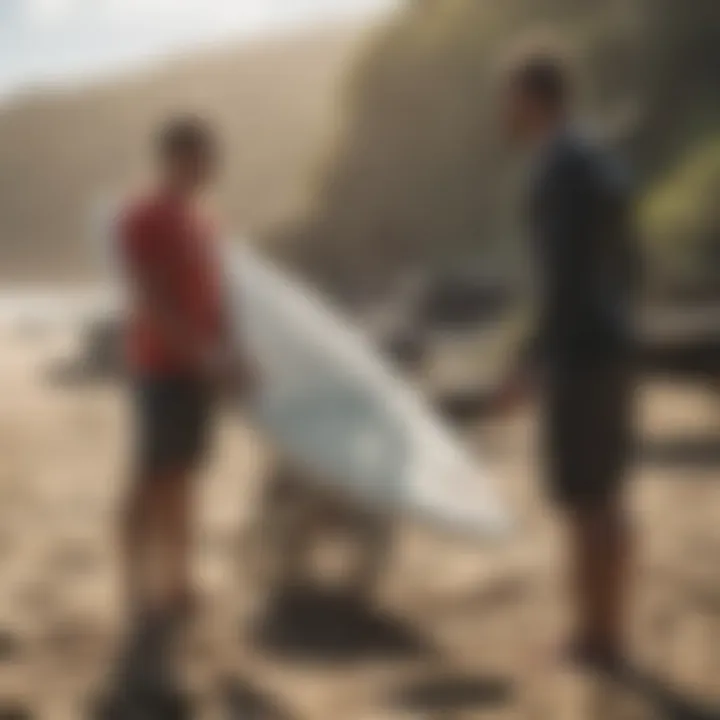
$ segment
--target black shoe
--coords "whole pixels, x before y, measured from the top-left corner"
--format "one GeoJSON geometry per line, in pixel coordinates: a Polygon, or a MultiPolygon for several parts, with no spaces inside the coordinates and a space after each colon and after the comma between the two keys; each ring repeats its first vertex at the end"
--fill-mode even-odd
{"type": "Polygon", "coordinates": [[[113,694],[101,700],[95,709],[92,716],[96,720],[190,720],[192,714],[190,705],[186,698],[178,692],[171,693],[166,690],[162,692],[137,692],[129,688],[122,692],[117,687],[113,694]]]}
{"type": "Polygon", "coordinates": [[[623,653],[613,648],[605,647],[589,642],[578,642],[571,645],[565,653],[565,659],[582,670],[590,671],[609,678],[620,679],[626,676],[630,670],[630,664],[623,653]]]}
{"type": "Polygon", "coordinates": [[[99,703],[95,713],[96,720],[183,720],[190,717],[189,704],[178,686],[174,670],[174,660],[175,622],[167,616],[154,615],[145,617],[138,621],[125,649],[121,654],[112,678],[110,690],[99,703]]]}

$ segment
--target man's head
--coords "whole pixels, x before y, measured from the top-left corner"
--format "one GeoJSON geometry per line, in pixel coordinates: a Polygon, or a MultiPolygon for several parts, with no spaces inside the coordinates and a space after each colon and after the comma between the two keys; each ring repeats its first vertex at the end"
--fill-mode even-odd
{"type": "Polygon", "coordinates": [[[201,188],[212,180],[217,170],[218,154],[217,140],[214,132],[208,123],[199,117],[191,116],[173,117],[161,127],[156,140],[156,148],[164,181],[173,188],[184,191],[192,191],[201,188]]]}
{"type": "Polygon", "coordinates": [[[573,87],[565,64],[558,54],[543,50],[536,50],[523,54],[509,64],[503,76],[503,121],[507,134],[512,141],[524,144],[539,142],[553,132],[566,121],[572,99],[573,87]]]}

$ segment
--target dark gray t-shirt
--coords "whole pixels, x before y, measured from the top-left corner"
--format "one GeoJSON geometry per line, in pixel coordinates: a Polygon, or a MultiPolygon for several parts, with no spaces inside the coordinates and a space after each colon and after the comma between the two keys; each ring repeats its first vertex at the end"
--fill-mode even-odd
{"type": "Polygon", "coordinates": [[[638,248],[635,241],[632,218],[632,188],[626,170],[608,153],[568,130],[557,137],[545,153],[536,171],[531,187],[531,207],[532,245],[538,276],[539,323],[533,344],[533,353],[550,363],[590,364],[609,360],[625,354],[631,349],[634,336],[634,299],[639,273],[638,248]]]}

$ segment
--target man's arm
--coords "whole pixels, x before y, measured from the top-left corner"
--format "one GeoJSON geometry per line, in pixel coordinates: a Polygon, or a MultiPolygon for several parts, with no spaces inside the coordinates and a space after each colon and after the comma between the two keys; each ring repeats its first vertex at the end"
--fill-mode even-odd
{"type": "Polygon", "coordinates": [[[501,378],[497,389],[491,397],[489,410],[490,414],[505,415],[512,413],[526,403],[534,393],[537,349],[537,333],[538,321],[528,306],[518,312],[508,323],[508,336],[504,344],[509,350],[510,358],[501,378]]]}
{"type": "MultiPolygon", "coordinates": [[[[246,347],[238,340],[242,335],[236,326],[238,319],[238,314],[231,309],[233,305],[232,291],[223,283],[220,290],[221,298],[219,313],[219,334],[216,359],[222,377],[221,379],[226,391],[234,395],[248,396],[256,390],[259,382],[259,372],[254,360],[249,354],[246,347]]],[[[223,246],[221,255],[216,259],[219,267],[222,263],[222,257],[226,250],[223,246]]]]}
{"type": "Polygon", "coordinates": [[[591,159],[569,150],[567,155],[557,159],[541,191],[537,233],[548,254],[548,266],[545,272],[545,299],[542,325],[538,330],[539,345],[545,353],[553,350],[552,344],[576,340],[575,333],[582,332],[588,303],[592,302],[595,287],[593,262],[598,259],[593,247],[594,224],[600,221],[597,215],[600,205],[598,194],[598,179],[591,159]]]}
{"type": "Polygon", "coordinates": [[[523,325],[523,332],[514,358],[510,361],[508,371],[501,382],[494,401],[495,410],[499,415],[512,412],[527,402],[534,393],[543,358],[557,341],[559,335],[578,326],[577,318],[591,284],[591,257],[588,241],[592,228],[592,187],[589,176],[582,164],[572,157],[559,158],[548,172],[539,190],[535,232],[538,242],[542,244],[546,267],[541,268],[543,284],[542,308],[539,314],[533,312],[523,325]]]}

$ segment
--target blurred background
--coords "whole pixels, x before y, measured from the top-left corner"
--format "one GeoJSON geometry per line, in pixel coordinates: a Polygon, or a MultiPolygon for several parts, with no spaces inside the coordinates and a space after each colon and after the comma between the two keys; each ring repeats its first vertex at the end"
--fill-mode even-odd
{"type": "Polygon", "coordinates": [[[716,8],[711,0],[696,0],[687,6],[661,0],[615,0],[601,4],[571,0],[493,3],[431,0],[405,3],[373,0],[315,0],[257,3],[153,0],[141,3],[4,0],[2,7],[2,198],[3,274],[9,279],[71,277],[87,269],[83,225],[90,196],[134,174],[146,153],[148,130],[169,112],[194,107],[216,120],[228,145],[227,178],[224,186],[231,223],[285,253],[322,258],[308,264],[319,273],[323,265],[351,266],[353,278],[399,273],[411,260],[453,263],[467,254],[477,261],[508,249],[507,229],[496,227],[496,163],[491,162],[497,137],[492,133],[492,73],[499,53],[528,28],[543,27],[563,37],[587,79],[586,112],[626,149],[644,183],[642,215],[654,289],[663,294],[713,294],[715,220],[713,194],[716,175],[716,8]]]}
{"type": "MultiPolygon", "coordinates": [[[[398,528],[388,576],[366,612],[330,622],[327,607],[306,636],[276,642],[252,619],[259,581],[248,578],[242,540],[256,515],[266,454],[250,433],[226,421],[202,500],[198,565],[207,604],[204,623],[189,655],[199,717],[389,720],[407,718],[562,717],[713,717],[720,701],[720,318],[720,5],[714,0],[63,0],[0,0],[0,546],[0,717],[79,718],[110,654],[118,618],[113,531],[125,466],[124,408],[114,384],[97,383],[85,357],[78,373],[56,363],[76,353],[77,338],[50,326],[46,317],[21,318],[22,297],[54,298],[101,276],[88,219],[98,204],[123,192],[145,174],[152,129],[174,111],[196,111],[217,124],[227,154],[219,201],[229,232],[243,236],[330,296],[364,326],[493,469],[523,524],[516,541],[500,549],[449,544],[414,526],[398,528]],[[630,160],[641,188],[637,211],[645,265],[641,334],[643,366],[641,437],[632,501],[642,548],[634,625],[638,643],[665,683],[658,692],[621,694],[619,710],[605,707],[608,693],[567,678],[545,678],[527,644],[565,621],[556,532],[538,485],[532,445],[532,413],[500,427],[481,422],[482,398],[506,360],[528,281],[514,165],[498,146],[494,74],[507,48],[528,30],[557,36],[569,50],[581,76],[583,115],[630,160]]],[[[100,330],[91,337],[92,362],[101,363],[108,339],[100,330]]]]}

